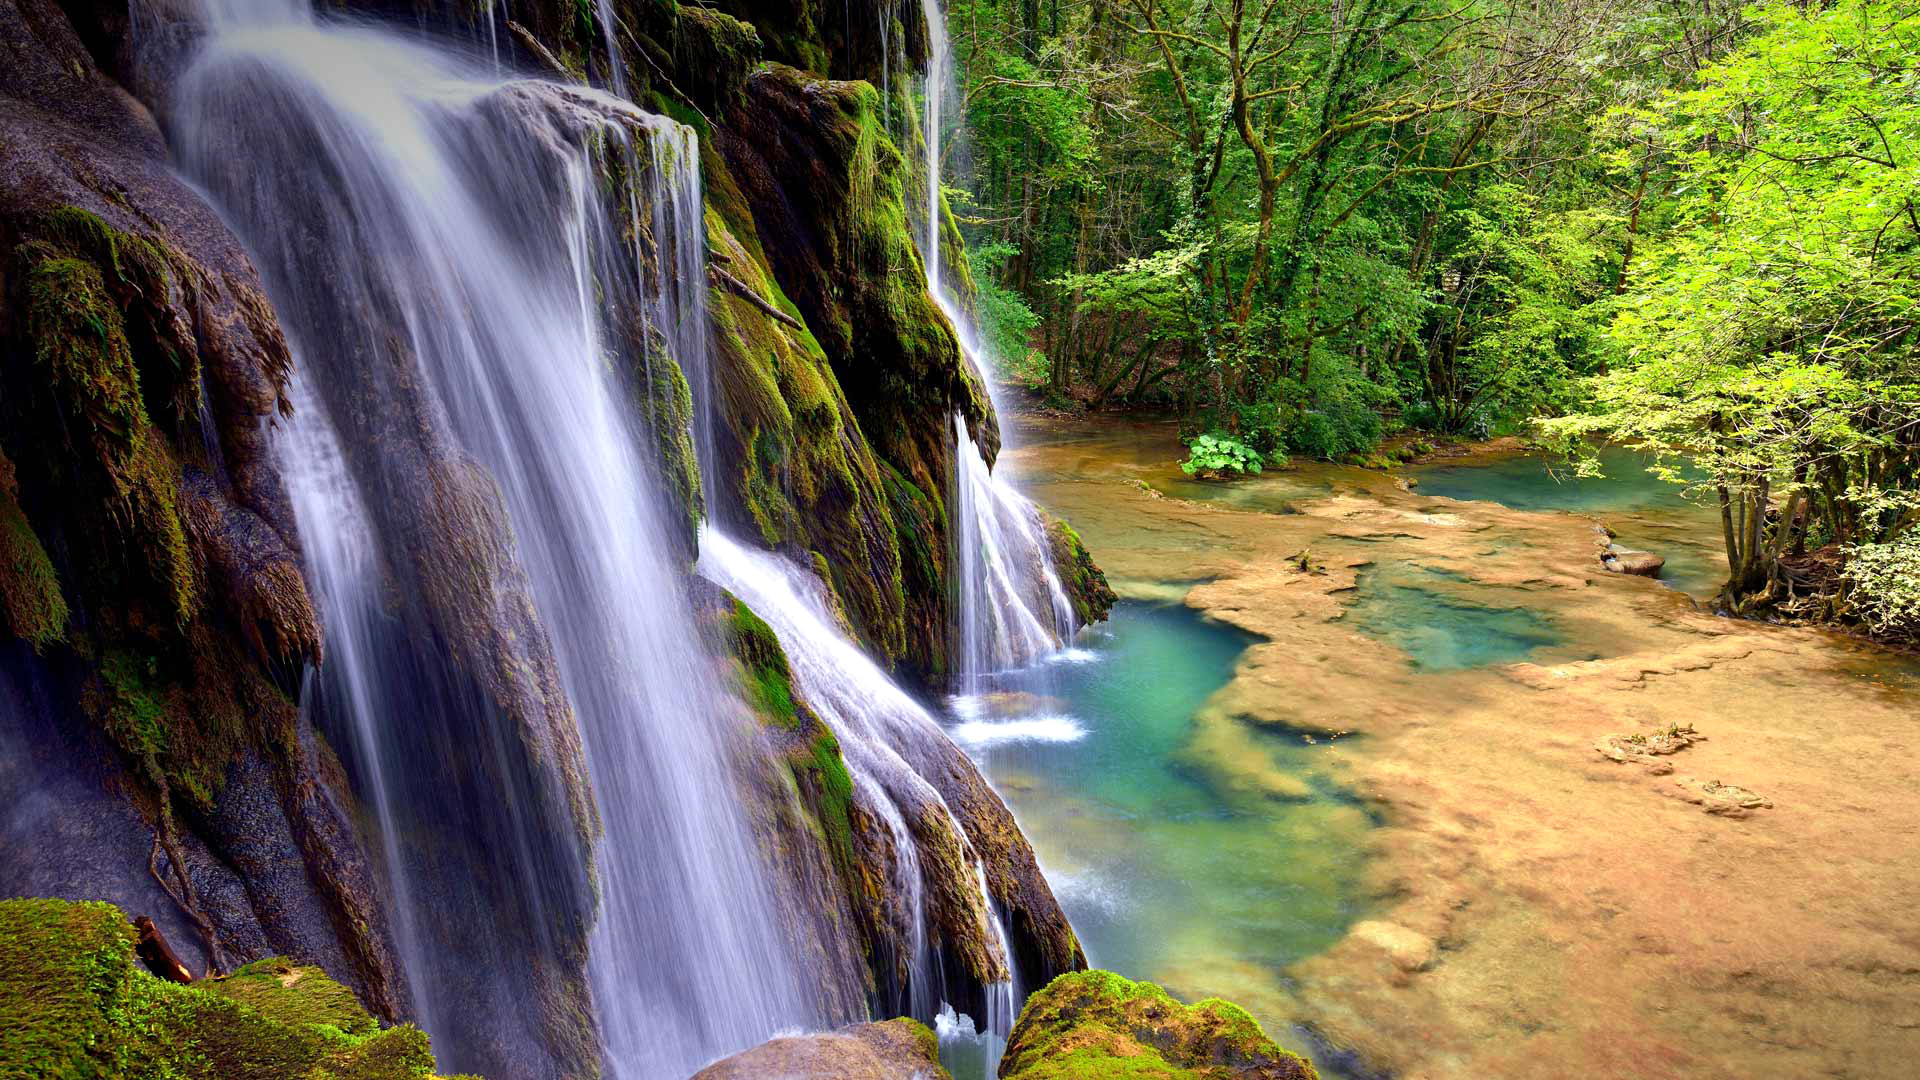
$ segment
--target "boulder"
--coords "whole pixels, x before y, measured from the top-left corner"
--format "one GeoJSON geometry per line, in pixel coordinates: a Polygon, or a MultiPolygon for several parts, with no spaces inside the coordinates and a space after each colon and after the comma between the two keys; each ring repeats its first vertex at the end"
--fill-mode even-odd
{"type": "Polygon", "coordinates": [[[1601,564],[1611,572],[1647,577],[1658,577],[1664,565],[1664,558],[1656,554],[1609,543],[1600,556],[1601,564]]]}
{"type": "Polygon", "coordinates": [[[427,1080],[435,1067],[425,1033],[411,1026],[384,1027],[356,1001],[354,993],[317,968],[298,966],[277,958],[251,964],[227,976],[184,985],[154,977],[135,961],[138,932],[113,905],[42,899],[0,900],[0,1061],[6,1076],[163,1076],[197,1078],[271,1077],[301,1080],[353,1077],[362,1080],[427,1080]]]}
{"type": "Polygon", "coordinates": [[[779,1037],[717,1062],[697,1072],[692,1080],[896,1080],[910,1076],[927,1080],[953,1080],[939,1062],[937,1038],[931,1030],[912,1019],[900,1018],[883,1022],[858,1024],[829,1033],[779,1037]]]}
{"type": "Polygon", "coordinates": [[[1095,970],[1062,975],[1029,999],[1013,1031],[1000,1069],[1001,1080],[1089,1080],[1118,1076],[1154,1077],[1160,1080],[1317,1080],[1318,1074],[1308,1061],[1283,1049],[1268,1038],[1249,1014],[1231,1003],[1212,998],[1184,1006],[1155,984],[1132,982],[1110,972],[1095,970]]]}

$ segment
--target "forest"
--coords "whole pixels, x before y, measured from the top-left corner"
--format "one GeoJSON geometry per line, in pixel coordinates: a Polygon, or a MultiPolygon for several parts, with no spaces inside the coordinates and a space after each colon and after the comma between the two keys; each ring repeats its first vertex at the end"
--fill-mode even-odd
{"type": "Polygon", "coordinates": [[[1914,297],[1920,260],[1920,11],[1870,0],[1746,5],[1699,0],[1551,4],[1378,0],[1325,4],[1275,0],[955,0],[950,17],[972,139],[953,150],[966,189],[951,192],[974,247],[984,328],[1002,371],[1058,406],[1173,408],[1182,419],[1193,469],[1234,476],[1295,458],[1368,460],[1392,437],[1535,438],[1590,472],[1595,444],[1624,443],[1721,514],[1729,572],[1721,600],[1728,610],[1842,620],[1909,641],[1920,626],[1920,369],[1914,297]]]}

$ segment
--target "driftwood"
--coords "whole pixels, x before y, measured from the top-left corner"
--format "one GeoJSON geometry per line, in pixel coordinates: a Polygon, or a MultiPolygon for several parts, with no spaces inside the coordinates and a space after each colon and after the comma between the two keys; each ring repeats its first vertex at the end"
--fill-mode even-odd
{"type": "Polygon", "coordinates": [[[194,982],[195,978],[191,971],[179,958],[150,917],[142,915],[132,921],[139,935],[135,947],[139,958],[152,973],[158,977],[176,983],[186,984],[194,982]]]}
{"type": "Polygon", "coordinates": [[[709,275],[713,283],[725,288],[746,300],[767,316],[797,330],[806,331],[805,325],[797,319],[776,307],[745,282],[718,266],[709,265],[709,275]]]}

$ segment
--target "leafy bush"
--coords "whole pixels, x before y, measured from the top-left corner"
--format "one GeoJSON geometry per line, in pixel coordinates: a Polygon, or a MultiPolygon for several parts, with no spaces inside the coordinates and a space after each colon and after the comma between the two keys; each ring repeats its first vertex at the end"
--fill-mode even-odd
{"type": "Polygon", "coordinates": [[[1047,383],[1051,367],[1049,358],[1030,344],[1032,334],[1041,321],[1022,294],[1001,284],[999,278],[1004,263],[1018,249],[1007,243],[991,243],[974,248],[969,256],[975,274],[976,306],[983,348],[1002,379],[1027,386],[1037,386],[1047,383]]]}
{"type": "Polygon", "coordinates": [[[1856,545],[1848,549],[1848,559],[1843,575],[1850,588],[1849,598],[1853,612],[1873,632],[1885,634],[1920,633],[1920,531],[1911,530],[1890,543],[1856,545]]]}
{"type": "Polygon", "coordinates": [[[1262,471],[1263,455],[1245,443],[1223,433],[1216,432],[1197,435],[1189,443],[1189,456],[1180,466],[1187,475],[1208,474],[1222,475],[1239,474],[1257,474],[1262,471]]]}
{"type": "Polygon", "coordinates": [[[1335,393],[1323,397],[1316,407],[1300,412],[1284,436],[1285,444],[1294,452],[1329,461],[1369,450],[1379,441],[1383,426],[1379,414],[1367,403],[1347,394],[1335,393]]]}

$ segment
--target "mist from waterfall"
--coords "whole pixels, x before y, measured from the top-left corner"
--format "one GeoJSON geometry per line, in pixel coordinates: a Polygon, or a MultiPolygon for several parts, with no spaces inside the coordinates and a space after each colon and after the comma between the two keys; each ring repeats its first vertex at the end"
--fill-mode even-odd
{"type": "Polygon", "coordinates": [[[684,557],[636,402],[650,399],[652,365],[679,354],[704,378],[687,340],[705,332],[703,212],[691,132],[588,89],[508,79],[373,28],[315,18],[302,4],[210,2],[211,35],[178,86],[167,118],[179,158],[250,247],[295,350],[295,415],[277,441],[326,630],[327,660],[310,681],[306,705],[337,742],[379,833],[396,937],[416,1012],[447,1069],[538,1076],[523,1049],[582,1025],[563,979],[583,938],[601,1057],[616,1077],[678,1076],[781,1030],[827,1023],[730,785],[731,741],[744,722],[694,627],[680,569],[684,557]],[[640,167],[651,245],[602,208],[597,153],[621,153],[640,167]],[[591,805],[571,793],[581,755],[591,783],[591,805]],[[469,826],[482,840],[462,849],[447,831],[469,826]]]}

